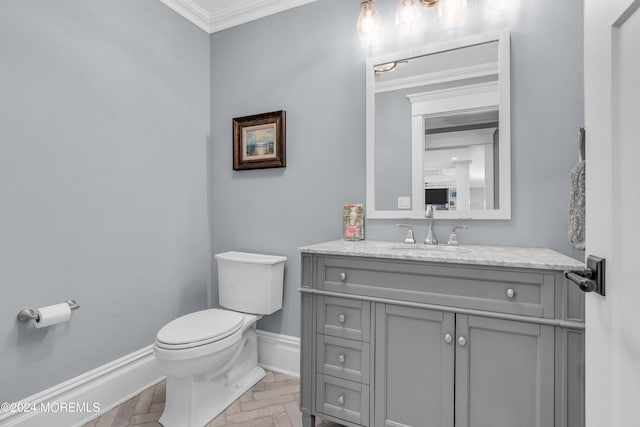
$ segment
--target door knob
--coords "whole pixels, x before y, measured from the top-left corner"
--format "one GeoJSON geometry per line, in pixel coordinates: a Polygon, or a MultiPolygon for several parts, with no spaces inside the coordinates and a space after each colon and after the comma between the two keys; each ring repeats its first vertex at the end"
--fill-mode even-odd
{"type": "Polygon", "coordinates": [[[458,344],[461,346],[465,346],[467,341],[466,341],[465,337],[461,336],[458,339],[458,344]]]}
{"type": "Polygon", "coordinates": [[[447,343],[451,343],[453,340],[453,338],[451,334],[448,333],[444,335],[444,341],[447,343]]]}

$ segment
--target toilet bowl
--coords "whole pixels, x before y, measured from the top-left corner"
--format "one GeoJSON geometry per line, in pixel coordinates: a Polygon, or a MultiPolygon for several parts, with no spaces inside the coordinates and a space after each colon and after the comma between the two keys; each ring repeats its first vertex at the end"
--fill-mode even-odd
{"type": "Polygon", "coordinates": [[[264,314],[269,314],[280,309],[282,305],[283,272],[285,257],[232,252],[217,255],[219,284],[220,304],[228,309],[210,309],[191,313],[171,321],[158,332],[153,348],[160,371],[167,377],[166,402],[164,411],[159,421],[164,427],[202,427],[214,418],[266,374],[257,364],[257,345],[256,322],[264,314]]]}

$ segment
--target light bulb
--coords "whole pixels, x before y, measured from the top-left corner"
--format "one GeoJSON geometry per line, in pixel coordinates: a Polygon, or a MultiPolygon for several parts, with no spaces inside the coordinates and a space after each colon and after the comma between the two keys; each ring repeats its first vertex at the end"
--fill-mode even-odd
{"type": "Polygon", "coordinates": [[[357,22],[357,34],[362,43],[368,44],[379,38],[380,32],[380,15],[373,2],[373,0],[362,0],[360,11],[357,22]]]}
{"type": "Polygon", "coordinates": [[[418,14],[418,10],[413,0],[400,0],[396,9],[396,24],[397,28],[401,31],[409,32],[414,31],[417,27],[419,15],[418,14]]]}
{"type": "Polygon", "coordinates": [[[438,4],[438,15],[440,22],[446,25],[455,25],[461,23],[466,18],[467,8],[467,0],[440,0],[438,4]]]}

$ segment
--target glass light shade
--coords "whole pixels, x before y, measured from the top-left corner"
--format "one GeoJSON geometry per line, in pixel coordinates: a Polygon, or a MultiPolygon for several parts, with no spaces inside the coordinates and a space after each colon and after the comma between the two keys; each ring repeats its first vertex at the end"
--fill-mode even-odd
{"type": "Polygon", "coordinates": [[[372,42],[379,38],[381,21],[380,15],[372,0],[363,0],[361,3],[360,11],[357,22],[357,33],[359,38],[363,43],[367,44],[372,42]]]}
{"type": "Polygon", "coordinates": [[[400,0],[396,9],[396,24],[397,28],[401,31],[409,32],[414,31],[417,27],[419,16],[417,7],[413,0],[400,0]]]}
{"type": "Polygon", "coordinates": [[[467,0],[440,0],[438,4],[438,15],[440,22],[446,25],[455,25],[460,23],[465,20],[467,12],[467,0]]]}

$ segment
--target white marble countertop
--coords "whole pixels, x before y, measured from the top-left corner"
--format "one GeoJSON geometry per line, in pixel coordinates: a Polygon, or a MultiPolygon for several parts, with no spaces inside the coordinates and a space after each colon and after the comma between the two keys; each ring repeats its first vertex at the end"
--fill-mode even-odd
{"type": "Polygon", "coordinates": [[[420,243],[414,244],[406,244],[399,242],[370,240],[352,241],[338,240],[300,247],[299,252],[336,255],[381,258],[462,264],[482,265],[553,270],[564,270],[581,269],[585,267],[584,263],[553,250],[546,248],[513,247],[505,246],[485,246],[473,245],[455,246],[439,245],[435,247],[425,245],[420,243]]]}

